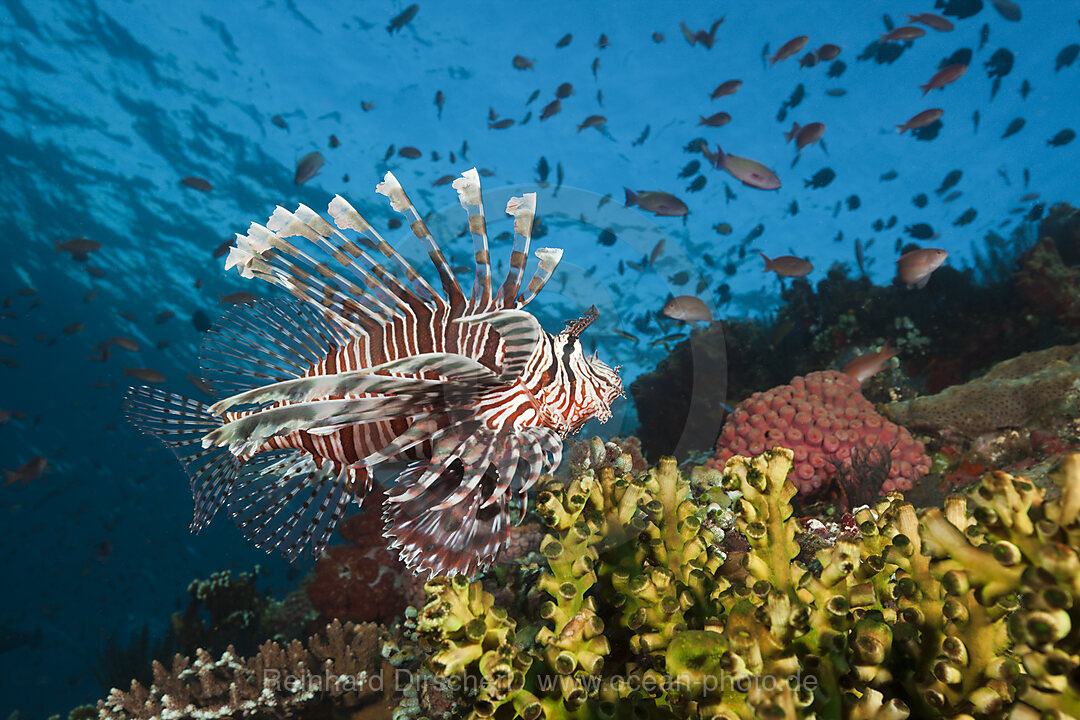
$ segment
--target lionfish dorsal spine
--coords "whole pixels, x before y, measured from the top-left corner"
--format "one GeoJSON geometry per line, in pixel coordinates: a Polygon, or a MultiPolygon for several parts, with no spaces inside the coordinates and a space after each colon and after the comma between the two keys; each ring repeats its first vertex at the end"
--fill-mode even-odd
{"type": "Polygon", "coordinates": [[[514,243],[509,262],[509,266],[506,279],[499,290],[503,308],[518,308],[518,296],[528,259],[528,254],[536,208],[536,193],[527,193],[520,197],[513,197],[507,202],[506,213],[514,217],[514,243]]]}
{"type": "Polygon", "coordinates": [[[413,204],[396,178],[391,172],[387,172],[382,182],[377,185],[376,192],[389,198],[393,209],[405,216],[414,235],[426,245],[429,257],[434,265],[442,283],[447,299],[451,306],[464,306],[464,294],[444,254],[413,204]]]}
{"type": "MultiPolygon", "coordinates": [[[[445,307],[445,301],[416,269],[362,217],[358,211],[340,195],[336,195],[329,204],[328,211],[341,230],[353,230],[367,243],[370,249],[376,250],[392,261],[408,280],[415,293],[434,307],[445,307]]],[[[347,240],[341,245],[345,251],[355,255],[361,252],[357,247],[354,251],[352,242],[347,240]]]]}
{"type": "Polygon", "coordinates": [[[471,298],[471,306],[480,310],[488,310],[492,301],[492,281],[489,248],[482,194],[478,171],[472,168],[453,181],[452,186],[458,193],[460,204],[467,214],[468,226],[473,238],[474,248],[475,278],[471,298]]]}
{"type": "Polygon", "coordinates": [[[528,286],[528,293],[521,301],[519,307],[523,307],[529,304],[542,290],[555,271],[563,255],[563,250],[559,248],[539,248],[535,254],[540,262],[528,286]]]}

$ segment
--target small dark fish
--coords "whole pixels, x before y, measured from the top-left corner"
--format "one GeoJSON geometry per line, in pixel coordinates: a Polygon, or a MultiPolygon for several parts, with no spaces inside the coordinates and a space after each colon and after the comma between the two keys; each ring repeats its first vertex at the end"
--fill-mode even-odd
{"type": "Polygon", "coordinates": [[[1055,66],[1055,73],[1066,67],[1071,67],[1080,53],[1080,44],[1073,43],[1063,48],[1056,57],[1055,66]]]}
{"type": "Polygon", "coordinates": [[[586,117],[581,124],[578,125],[578,132],[580,132],[584,129],[589,128],[595,128],[602,132],[606,131],[604,125],[607,119],[605,116],[593,114],[586,117]]]}
{"type": "Polygon", "coordinates": [[[1031,85],[1026,78],[1022,83],[1019,93],[1022,99],[1026,99],[1030,93],[1032,89],[1031,85]]]}
{"type": "Polygon", "coordinates": [[[572,83],[566,82],[560,84],[556,90],[556,97],[560,99],[564,99],[570,96],[574,91],[572,83]]]}
{"type": "Polygon", "coordinates": [[[542,121],[551,117],[561,111],[561,100],[556,99],[544,106],[539,119],[542,121]]]}
{"type": "Polygon", "coordinates": [[[1025,118],[1019,117],[1011,121],[1001,137],[1006,138],[1016,134],[1025,126],[1025,118]]]}
{"type": "Polygon", "coordinates": [[[688,271],[680,271],[668,277],[669,282],[676,286],[681,286],[689,282],[690,274],[688,271]]]}
{"type": "Polygon", "coordinates": [[[210,182],[209,182],[203,178],[195,176],[186,176],[180,180],[180,184],[186,187],[203,192],[208,192],[212,191],[213,187],[210,182]]]}
{"type": "Polygon", "coordinates": [[[897,216],[894,215],[889,218],[884,227],[887,229],[891,228],[896,225],[898,220],[897,216]]]}
{"type": "Polygon", "coordinates": [[[435,96],[434,103],[437,108],[437,117],[441,118],[443,107],[445,103],[445,96],[442,90],[438,90],[435,96]]]}
{"type": "Polygon", "coordinates": [[[685,166],[679,174],[679,178],[686,178],[697,174],[700,167],[700,161],[696,160],[693,160],[685,166]]]}
{"type": "MultiPolygon", "coordinates": [[[[563,167],[559,161],[556,167],[556,175],[557,181],[555,190],[553,192],[553,196],[557,193],[563,183],[564,175],[563,167]]],[[[537,228],[534,228],[534,232],[533,236],[536,237],[537,228]]],[[[539,221],[537,224],[540,225],[539,221]]]]}
{"type": "Polygon", "coordinates": [[[741,244],[745,245],[753,241],[762,236],[765,230],[765,227],[763,223],[759,223],[742,239],[741,244]]]}
{"type": "Polygon", "coordinates": [[[562,48],[567,47],[571,43],[572,39],[572,33],[567,33],[556,43],[555,47],[562,48]]]}
{"type": "Polygon", "coordinates": [[[1054,137],[1047,141],[1048,146],[1058,147],[1066,145],[1070,143],[1075,138],[1076,134],[1074,130],[1070,129],[1065,129],[1058,132],[1054,137]]]}
{"type": "Polygon", "coordinates": [[[898,172],[894,169],[884,173],[879,177],[880,181],[888,181],[895,180],[898,176],[898,172]]]}
{"type": "Polygon", "coordinates": [[[61,331],[65,334],[75,334],[81,331],[84,327],[84,323],[80,322],[76,322],[65,326],[61,331]]]}
{"type": "Polygon", "coordinates": [[[699,191],[705,187],[706,183],[706,178],[704,175],[700,175],[692,181],[690,185],[687,186],[686,190],[689,192],[695,192],[699,191]]]}
{"type": "Polygon", "coordinates": [[[658,44],[664,42],[664,35],[659,32],[653,32],[651,36],[653,41],[658,44]]]}
{"type": "Polygon", "coordinates": [[[227,294],[219,295],[219,305],[243,305],[255,302],[258,296],[246,291],[237,291],[227,294]]]}
{"type": "Polygon", "coordinates": [[[879,218],[872,223],[872,228],[877,232],[881,232],[884,228],[884,221],[879,218]]]}
{"type": "Polygon", "coordinates": [[[274,115],[271,119],[272,124],[278,127],[283,129],[287,129],[288,127],[287,123],[284,118],[280,115],[274,115]]]}
{"type": "Polygon", "coordinates": [[[406,146],[399,149],[397,155],[406,159],[417,159],[422,157],[422,153],[418,148],[411,146],[406,146]]]}
{"type": "Polygon", "coordinates": [[[976,218],[977,212],[974,208],[969,208],[956,219],[953,223],[954,226],[963,226],[971,223],[976,218]]]}
{"type": "Polygon", "coordinates": [[[950,203],[961,196],[963,195],[962,191],[955,191],[944,197],[943,202],[950,203]]]}
{"type": "Polygon", "coordinates": [[[798,53],[806,44],[808,40],[808,36],[798,36],[786,42],[782,46],[774,55],[769,58],[770,65],[774,65],[779,62],[798,53]]]}
{"type": "Polygon", "coordinates": [[[804,85],[799,83],[785,102],[786,108],[793,109],[799,105],[805,97],[806,93],[804,85]]]}
{"type": "Polygon", "coordinates": [[[387,149],[385,153],[383,158],[383,162],[387,162],[394,154],[396,148],[394,144],[391,144],[387,149]]]}
{"type": "Polygon", "coordinates": [[[962,177],[962,171],[958,169],[954,169],[947,174],[943,180],[939,188],[935,191],[938,195],[942,195],[957,184],[962,177]]]}
{"type": "Polygon", "coordinates": [[[1033,222],[1040,220],[1045,212],[1045,203],[1041,203],[1041,202],[1034,205],[1025,217],[1026,221],[1033,222]]]}
{"type": "Polygon", "coordinates": [[[488,125],[489,129],[495,129],[497,130],[506,129],[512,126],[515,122],[513,118],[504,118],[493,123],[489,122],[488,125]]]}
{"type": "Polygon", "coordinates": [[[836,60],[830,64],[830,66],[826,74],[828,78],[838,78],[842,76],[846,69],[846,64],[841,60],[836,60]]]}
{"type": "Polygon", "coordinates": [[[907,226],[904,229],[912,238],[925,240],[934,236],[934,230],[928,223],[918,223],[913,225],[907,226]]]}
{"type": "Polygon", "coordinates": [[[713,99],[717,99],[724,96],[733,95],[743,85],[741,80],[734,79],[732,80],[728,80],[722,83],[711,93],[710,98],[713,99]]]}
{"type": "Polygon", "coordinates": [[[928,203],[928,196],[924,193],[920,193],[913,197],[912,201],[914,205],[918,208],[924,208],[928,203]]]}
{"type": "Polygon", "coordinates": [[[600,233],[598,237],[598,243],[602,246],[609,247],[614,245],[617,239],[615,233],[609,228],[605,228],[600,233]]]}
{"type": "Polygon", "coordinates": [[[54,248],[55,252],[68,252],[74,261],[83,262],[89,259],[89,253],[94,252],[101,249],[101,244],[97,241],[87,238],[78,237],[62,242],[54,241],[54,248]]]}
{"type": "Polygon", "coordinates": [[[525,104],[528,105],[532,103],[540,94],[540,90],[538,89],[532,92],[529,97],[525,104]]]}
{"type": "Polygon", "coordinates": [[[451,174],[447,174],[442,176],[441,176],[432,182],[432,186],[444,186],[452,183],[458,176],[451,174]]]}
{"type": "Polygon", "coordinates": [[[1019,22],[1022,16],[1021,9],[1016,3],[1011,0],[990,0],[993,6],[1004,19],[1013,22],[1019,22]]]}
{"type": "Polygon", "coordinates": [[[199,332],[208,332],[212,326],[212,322],[209,316],[205,311],[198,309],[191,315],[191,322],[194,328],[199,332]]]}
{"type": "Polygon", "coordinates": [[[534,67],[535,61],[520,55],[515,55],[512,60],[512,65],[515,69],[522,70],[532,69],[534,67]]]}
{"type": "Polygon", "coordinates": [[[546,157],[541,156],[536,169],[539,178],[539,182],[543,183],[547,180],[550,170],[546,157]]]}
{"type": "Polygon", "coordinates": [[[978,109],[973,111],[972,121],[973,119],[973,132],[977,132],[980,120],[980,114],[978,109]]]}
{"type": "Polygon", "coordinates": [[[842,88],[829,88],[825,90],[825,94],[830,97],[841,97],[846,95],[847,91],[842,88]]]}
{"type": "Polygon", "coordinates": [[[336,148],[340,146],[340,140],[332,133],[329,138],[328,144],[330,148],[336,148]]]}
{"type": "Polygon", "coordinates": [[[398,31],[407,24],[417,15],[419,8],[419,4],[412,4],[396,16],[392,18],[387,28],[388,33],[392,34],[396,31],[398,31]]]}
{"type": "MultiPolygon", "coordinates": [[[[722,223],[714,224],[713,229],[719,234],[724,236],[732,234],[733,228],[729,223],[724,222],[722,223]]],[[[711,265],[707,258],[706,263],[711,265]]]]}
{"type": "Polygon", "coordinates": [[[388,220],[387,226],[390,230],[399,229],[402,225],[402,220],[397,217],[393,217],[388,220]]]}
{"type": "Polygon", "coordinates": [[[847,206],[849,211],[857,210],[861,205],[861,201],[858,195],[853,194],[846,199],[847,206]]]}
{"type": "Polygon", "coordinates": [[[721,127],[731,121],[731,116],[725,112],[718,112],[707,117],[701,116],[698,125],[699,126],[715,127],[713,128],[721,127]]]}
{"type": "Polygon", "coordinates": [[[297,185],[301,185],[315,176],[324,164],[324,158],[319,151],[312,151],[303,157],[297,164],[293,182],[297,185]]]}
{"type": "Polygon", "coordinates": [[[1012,52],[1005,48],[998,48],[984,64],[989,78],[998,78],[1006,76],[1011,72],[1014,62],[1014,56],[1012,52]]]}
{"type": "Polygon", "coordinates": [[[816,56],[813,52],[809,52],[799,59],[799,67],[801,68],[814,67],[818,61],[816,56]]]}
{"type": "Polygon", "coordinates": [[[640,135],[636,140],[632,142],[632,146],[637,146],[642,144],[647,138],[649,134],[650,130],[650,125],[647,124],[640,135]]]}
{"type": "Polygon", "coordinates": [[[124,368],[124,376],[129,377],[148,383],[162,383],[166,382],[166,376],[159,371],[148,368],[124,368]]]}
{"type": "Polygon", "coordinates": [[[990,32],[990,27],[988,23],[984,23],[980,28],[979,37],[979,41],[978,50],[982,50],[985,46],[988,41],[990,32]]]}
{"type": "Polygon", "coordinates": [[[175,315],[175,311],[167,310],[159,313],[155,316],[155,324],[161,324],[167,321],[175,315]]]}
{"type": "Polygon", "coordinates": [[[597,76],[600,63],[599,62],[599,57],[596,57],[592,63],[591,66],[592,73],[595,79],[597,76]]]}

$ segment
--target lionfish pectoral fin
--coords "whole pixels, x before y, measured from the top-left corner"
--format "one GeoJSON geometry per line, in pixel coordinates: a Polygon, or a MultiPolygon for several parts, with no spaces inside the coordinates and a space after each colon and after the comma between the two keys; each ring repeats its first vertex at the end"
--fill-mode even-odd
{"type": "Polygon", "coordinates": [[[507,309],[461,317],[452,322],[467,324],[487,323],[498,331],[503,341],[502,371],[499,377],[500,382],[508,382],[517,379],[524,371],[529,359],[543,336],[544,332],[537,319],[531,314],[524,311],[507,309]]]}
{"type": "Polygon", "coordinates": [[[290,562],[298,558],[306,547],[310,547],[313,557],[321,554],[350,500],[361,496],[367,485],[368,469],[361,467],[338,467],[329,461],[319,462],[304,450],[262,453],[247,463],[228,499],[229,512],[243,533],[257,546],[269,552],[277,551],[290,562]]]}
{"type": "Polygon", "coordinates": [[[301,377],[333,349],[345,344],[350,335],[319,312],[293,298],[258,299],[254,304],[236,306],[219,318],[204,338],[200,353],[201,376],[217,392],[230,395],[273,383],[301,377]]]}
{"type": "MultiPolygon", "coordinates": [[[[412,500],[384,503],[385,535],[399,551],[402,561],[411,568],[431,574],[459,574],[470,575],[491,562],[500,548],[504,546],[509,536],[510,524],[505,498],[491,507],[481,508],[481,497],[486,492],[483,486],[476,489],[469,497],[442,510],[436,510],[430,507],[457,491],[461,478],[461,469],[456,467],[443,472],[425,494],[412,500]]],[[[422,461],[407,468],[399,477],[398,487],[407,487],[426,470],[427,463],[422,461]]]]}
{"type": "Polygon", "coordinates": [[[179,459],[189,477],[195,505],[191,528],[196,533],[208,524],[221,506],[235,481],[241,465],[240,461],[224,447],[202,448],[202,437],[223,425],[221,418],[212,414],[207,406],[199,402],[153,388],[143,386],[132,388],[125,399],[124,408],[127,419],[141,431],[155,436],[179,459]]]}
{"type": "Polygon", "coordinates": [[[443,394],[437,390],[429,396],[410,395],[398,397],[373,397],[350,399],[321,400],[269,408],[239,417],[206,434],[202,441],[205,448],[228,445],[237,454],[253,452],[269,438],[299,430],[307,431],[329,426],[380,421],[409,417],[431,409],[429,406],[443,394]]]}
{"type": "Polygon", "coordinates": [[[376,375],[367,370],[359,370],[327,375],[317,375],[274,383],[226,398],[211,406],[211,411],[218,414],[238,405],[259,404],[281,401],[299,403],[338,396],[363,394],[392,395],[415,393],[426,394],[433,390],[442,381],[391,377],[376,375]]]}

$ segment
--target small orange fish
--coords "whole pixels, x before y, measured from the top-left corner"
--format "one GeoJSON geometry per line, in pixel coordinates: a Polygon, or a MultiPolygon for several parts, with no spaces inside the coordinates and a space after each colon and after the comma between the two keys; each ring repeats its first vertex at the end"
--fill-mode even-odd
{"type": "Polygon", "coordinates": [[[944,17],[933,13],[922,13],[916,15],[908,14],[908,21],[914,23],[921,23],[940,32],[948,32],[954,29],[953,23],[944,17]]]}
{"type": "Polygon", "coordinates": [[[718,145],[716,154],[706,153],[706,157],[710,159],[718,169],[723,169],[747,186],[765,190],[773,190],[781,188],[781,181],[773,171],[761,163],[754,160],[725,153],[718,145]]]}
{"type": "Polygon", "coordinates": [[[925,30],[919,27],[909,25],[895,28],[887,33],[880,34],[880,42],[884,43],[900,41],[901,42],[909,42],[925,35],[925,30]]]}
{"type": "Polygon", "coordinates": [[[931,89],[942,89],[944,86],[956,81],[965,73],[968,68],[966,64],[954,64],[945,67],[933,75],[931,79],[925,84],[920,86],[923,91],[924,97],[931,89]]]}
{"type": "Polygon", "coordinates": [[[909,288],[923,288],[927,283],[931,274],[944,263],[948,256],[947,250],[925,248],[911,251],[901,256],[897,261],[897,278],[909,288]]]}
{"type": "Polygon", "coordinates": [[[589,128],[596,128],[602,132],[607,119],[605,116],[599,115],[590,115],[584,119],[584,120],[578,127],[578,132],[580,132],[584,129],[589,128]]]}
{"type": "Polygon", "coordinates": [[[830,61],[836,58],[841,53],[841,47],[834,44],[825,44],[816,50],[817,59],[822,62],[830,61]]]}
{"type": "Polygon", "coordinates": [[[901,125],[897,125],[898,131],[902,134],[906,131],[920,128],[931,124],[943,116],[944,110],[940,108],[932,108],[921,112],[912,117],[905,123],[901,125]]]}
{"type": "Polygon", "coordinates": [[[796,147],[797,151],[801,151],[805,146],[818,142],[823,136],[825,129],[824,123],[818,122],[813,122],[801,127],[796,121],[791,130],[783,134],[789,143],[793,138],[796,142],[796,147]]]}
{"type": "Polygon", "coordinates": [[[808,41],[808,36],[798,36],[784,43],[778,51],[769,59],[770,65],[774,65],[778,62],[783,60],[799,52],[805,46],[808,41]]]}
{"type": "Polygon", "coordinates": [[[6,478],[4,485],[6,487],[18,482],[24,485],[41,477],[47,468],[48,463],[45,457],[41,456],[36,456],[15,470],[4,470],[6,478]]]}
{"type": "Polygon", "coordinates": [[[125,336],[113,336],[109,339],[111,343],[129,352],[139,352],[141,349],[140,345],[135,341],[125,336]]]}
{"type": "Polygon", "coordinates": [[[698,322],[712,322],[713,316],[707,305],[699,297],[688,295],[682,295],[669,299],[661,310],[661,314],[676,320],[694,324],[698,322]]]}
{"type": "Polygon", "coordinates": [[[861,384],[884,368],[887,362],[898,354],[897,350],[890,347],[887,341],[880,350],[868,352],[857,357],[848,363],[843,369],[843,373],[855,379],[861,384]]]}
{"type": "Polygon", "coordinates": [[[65,334],[75,334],[81,331],[84,327],[84,323],[80,322],[74,322],[64,327],[61,331],[65,334]]]}
{"type": "Polygon", "coordinates": [[[697,126],[717,127],[721,127],[731,121],[731,115],[725,112],[718,112],[708,117],[700,116],[700,120],[697,126]]]}
{"type": "Polygon", "coordinates": [[[790,255],[780,256],[771,259],[760,251],[757,251],[761,256],[765,262],[764,272],[774,271],[778,276],[796,278],[807,276],[813,270],[813,266],[811,262],[805,259],[790,255]]]}

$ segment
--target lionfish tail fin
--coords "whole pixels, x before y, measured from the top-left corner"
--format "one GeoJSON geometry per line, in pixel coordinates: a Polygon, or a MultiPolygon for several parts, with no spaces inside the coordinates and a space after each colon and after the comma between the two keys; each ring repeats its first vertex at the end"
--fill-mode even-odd
{"type": "Polygon", "coordinates": [[[189,477],[195,506],[190,530],[197,533],[208,524],[221,506],[236,480],[240,467],[240,460],[223,447],[202,448],[202,437],[222,426],[222,419],[210,412],[207,405],[175,394],[144,386],[131,388],[124,402],[124,411],[128,420],[142,432],[157,437],[180,461],[189,477]]]}
{"type": "Polygon", "coordinates": [[[247,463],[228,498],[229,512],[245,536],[258,547],[268,552],[277,552],[292,563],[309,546],[313,557],[321,554],[350,500],[354,498],[359,502],[368,488],[369,472],[362,467],[339,466],[328,460],[316,459],[301,449],[261,454],[247,463]]]}
{"type": "MultiPolygon", "coordinates": [[[[402,561],[416,573],[471,575],[493,562],[497,553],[507,542],[510,530],[510,521],[507,509],[507,497],[504,493],[492,504],[484,506],[483,498],[491,493],[496,481],[494,468],[489,469],[483,478],[483,483],[464,499],[444,507],[446,500],[459,493],[463,475],[461,463],[455,462],[440,473],[437,480],[422,494],[411,499],[395,501],[392,494],[384,504],[385,535],[398,550],[402,561]]],[[[422,476],[429,467],[428,461],[421,461],[408,467],[398,478],[398,494],[422,476]]]]}

